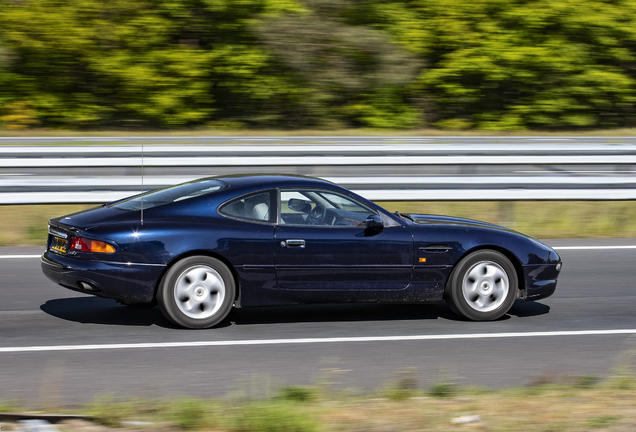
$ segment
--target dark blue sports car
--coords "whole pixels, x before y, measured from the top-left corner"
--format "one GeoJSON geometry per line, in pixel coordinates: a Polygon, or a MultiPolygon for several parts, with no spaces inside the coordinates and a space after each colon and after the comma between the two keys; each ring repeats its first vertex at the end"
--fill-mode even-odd
{"type": "Polygon", "coordinates": [[[48,247],[41,260],[43,272],[51,280],[72,290],[117,300],[126,305],[143,307],[158,304],[165,316],[174,323],[189,328],[210,328],[225,318],[233,306],[242,307],[311,303],[357,302],[403,303],[431,303],[445,299],[456,314],[471,320],[493,320],[505,315],[516,299],[537,300],[553,294],[562,263],[558,254],[544,243],[509,229],[479,221],[441,216],[392,213],[335,184],[315,178],[277,175],[243,175],[206,178],[138,195],[49,221],[48,247]]]}

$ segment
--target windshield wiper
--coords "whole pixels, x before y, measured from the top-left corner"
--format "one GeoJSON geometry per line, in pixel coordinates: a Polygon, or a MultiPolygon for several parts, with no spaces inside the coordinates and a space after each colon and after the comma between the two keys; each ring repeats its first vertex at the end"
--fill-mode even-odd
{"type": "Polygon", "coordinates": [[[414,218],[411,216],[407,214],[403,214],[398,211],[395,211],[394,214],[395,214],[403,219],[407,218],[408,219],[414,222],[414,218]]]}

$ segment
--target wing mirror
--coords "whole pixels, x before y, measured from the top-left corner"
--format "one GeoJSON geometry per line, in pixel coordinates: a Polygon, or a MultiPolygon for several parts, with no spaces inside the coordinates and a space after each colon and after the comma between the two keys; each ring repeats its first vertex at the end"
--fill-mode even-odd
{"type": "Polygon", "coordinates": [[[377,234],[383,231],[384,227],[384,224],[381,217],[378,215],[369,215],[366,220],[366,232],[373,234],[377,234]]]}
{"type": "Polygon", "coordinates": [[[288,202],[288,208],[292,210],[297,212],[308,213],[311,211],[311,203],[312,202],[301,199],[295,198],[291,198],[288,202]]]}

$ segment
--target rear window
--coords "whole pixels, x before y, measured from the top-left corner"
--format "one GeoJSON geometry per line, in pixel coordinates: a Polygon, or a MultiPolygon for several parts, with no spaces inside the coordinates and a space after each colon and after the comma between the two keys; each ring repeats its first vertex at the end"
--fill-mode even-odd
{"type": "Polygon", "coordinates": [[[137,196],[113,203],[110,207],[131,211],[140,210],[143,198],[143,208],[147,209],[192,198],[206,194],[214,193],[227,187],[225,183],[211,179],[202,179],[148,192],[137,196]]]}

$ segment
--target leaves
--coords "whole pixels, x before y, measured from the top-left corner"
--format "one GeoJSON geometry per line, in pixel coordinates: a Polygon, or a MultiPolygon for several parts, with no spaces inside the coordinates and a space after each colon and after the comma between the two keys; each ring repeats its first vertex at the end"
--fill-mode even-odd
{"type": "Polygon", "coordinates": [[[113,0],[105,3],[98,0],[0,0],[0,109],[4,115],[16,111],[16,102],[26,105],[38,122],[24,123],[24,127],[92,128],[96,127],[165,128],[232,124],[247,127],[341,127],[412,128],[426,124],[453,130],[472,128],[487,130],[562,129],[635,126],[636,120],[636,0],[291,0],[113,0]]]}

